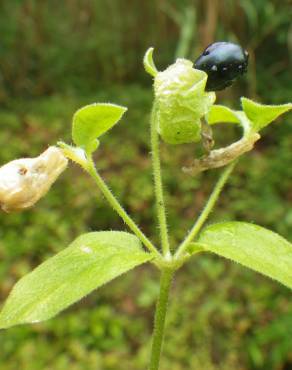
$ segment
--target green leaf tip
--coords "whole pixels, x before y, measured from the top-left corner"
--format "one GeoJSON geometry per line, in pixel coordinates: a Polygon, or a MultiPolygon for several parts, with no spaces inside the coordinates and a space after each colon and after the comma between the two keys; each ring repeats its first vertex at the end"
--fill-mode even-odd
{"type": "Polygon", "coordinates": [[[81,108],[74,114],[72,128],[72,138],[75,144],[83,148],[88,153],[92,153],[98,146],[97,138],[109,130],[122,118],[123,114],[127,111],[126,107],[121,106],[109,103],[95,103],[81,108]]]}
{"type": "Polygon", "coordinates": [[[157,75],[158,71],[155,65],[153,60],[153,56],[154,48],[152,47],[150,47],[146,52],[144,56],[143,61],[144,67],[147,73],[148,73],[153,77],[155,77],[157,75]]]}
{"type": "Polygon", "coordinates": [[[201,234],[198,241],[199,245],[203,247],[205,251],[209,251],[243,265],[275,280],[292,289],[292,244],[276,233],[259,226],[253,224],[242,222],[226,222],[212,225],[204,229],[201,234]]]}
{"type": "Polygon", "coordinates": [[[112,231],[104,231],[100,232],[93,232],[82,235],[76,239],[65,249],[40,265],[34,270],[18,281],[11,292],[0,314],[0,329],[7,328],[19,324],[39,322],[52,318],[61,311],[84,297],[94,290],[135,267],[152,259],[153,255],[143,251],[139,239],[135,236],[126,232],[112,231]]]}
{"type": "Polygon", "coordinates": [[[264,105],[253,101],[247,98],[243,97],[242,96],[241,101],[243,110],[246,115],[251,122],[252,129],[257,132],[268,125],[276,119],[282,114],[287,112],[292,109],[292,103],[290,103],[279,105],[264,105]]]}
{"type": "Polygon", "coordinates": [[[212,105],[206,117],[207,120],[210,125],[224,122],[233,123],[240,123],[240,120],[236,112],[236,111],[233,110],[225,106],[221,105],[212,105]]]}

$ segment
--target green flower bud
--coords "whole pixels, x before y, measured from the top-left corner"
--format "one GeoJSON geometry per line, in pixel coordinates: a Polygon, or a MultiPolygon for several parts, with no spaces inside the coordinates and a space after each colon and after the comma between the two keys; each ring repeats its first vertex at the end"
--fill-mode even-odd
{"type": "Polygon", "coordinates": [[[157,73],[154,82],[154,87],[155,97],[158,104],[158,117],[159,121],[158,130],[163,139],[168,143],[173,144],[196,142],[200,141],[201,137],[201,119],[209,110],[212,104],[215,102],[216,96],[214,92],[206,92],[205,88],[208,76],[205,72],[194,69],[191,61],[183,59],[178,59],[175,63],[162,72],[157,73]]]}

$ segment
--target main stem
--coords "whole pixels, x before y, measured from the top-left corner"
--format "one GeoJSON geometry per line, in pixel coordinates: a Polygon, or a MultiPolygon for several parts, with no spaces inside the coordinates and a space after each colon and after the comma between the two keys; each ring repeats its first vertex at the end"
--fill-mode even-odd
{"type": "Polygon", "coordinates": [[[154,101],[151,117],[151,140],[152,160],[153,172],[156,203],[158,219],[160,231],[161,242],[163,254],[165,255],[169,254],[170,250],[167,224],[165,206],[164,202],[162,181],[161,172],[160,158],[159,151],[159,136],[157,130],[157,105],[154,101]]]}
{"type": "Polygon", "coordinates": [[[234,161],[228,165],[222,173],[211,194],[207,202],[205,207],[189,233],[182,243],[179,247],[175,255],[177,257],[181,256],[185,251],[189,244],[192,242],[199,232],[213,209],[225,184],[234,168],[237,161],[234,161]]]}
{"type": "Polygon", "coordinates": [[[141,241],[150,252],[155,253],[155,255],[160,256],[160,254],[156,248],[153,244],[141,230],[120,204],[97,171],[93,162],[92,159],[88,159],[88,165],[87,170],[92,177],[99,188],[111,206],[119,215],[128,226],[135,234],[141,241]]]}
{"type": "Polygon", "coordinates": [[[151,353],[149,370],[159,370],[160,359],[161,355],[162,347],[164,336],[165,322],[171,284],[174,272],[170,270],[163,270],[161,274],[160,283],[160,289],[159,296],[156,307],[154,323],[154,329],[152,343],[152,349],[151,353]]]}

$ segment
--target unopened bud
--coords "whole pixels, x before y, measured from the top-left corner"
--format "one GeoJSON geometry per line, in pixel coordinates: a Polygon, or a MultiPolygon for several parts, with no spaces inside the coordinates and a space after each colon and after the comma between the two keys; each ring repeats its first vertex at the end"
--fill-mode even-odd
{"type": "Polygon", "coordinates": [[[36,158],[24,158],[11,161],[0,168],[0,207],[7,212],[22,210],[31,207],[42,197],[46,194],[59,175],[63,172],[67,165],[68,161],[60,149],[56,147],[52,146],[36,158]]]}
{"type": "Polygon", "coordinates": [[[175,63],[162,72],[156,74],[154,84],[155,97],[158,104],[159,117],[159,132],[164,140],[169,143],[174,144],[197,142],[201,139],[201,118],[208,112],[216,97],[214,92],[206,92],[205,88],[208,76],[205,72],[194,69],[191,61],[183,59],[178,59],[175,63]]]}

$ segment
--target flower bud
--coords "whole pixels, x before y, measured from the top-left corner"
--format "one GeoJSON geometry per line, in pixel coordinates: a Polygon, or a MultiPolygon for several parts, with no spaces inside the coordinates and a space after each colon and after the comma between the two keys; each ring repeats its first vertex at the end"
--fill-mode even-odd
{"type": "Polygon", "coordinates": [[[62,152],[62,150],[56,147],[52,146],[36,158],[24,158],[11,161],[0,168],[0,207],[7,212],[16,211],[28,208],[32,206],[42,197],[46,194],[59,175],[63,172],[67,165],[68,161],[62,152]]]}
{"type": "Polygon", "coordinates": [[[162,72],[157,73],[154,82],[154,89],[156,100],[158,104],[159,124],[158,129],[160,134],[165,141],[171,144],[177,144],[195,142],[201,141],[201,119],[208,111],[211,105],[215,102],[216,96],[214,92],[205,93],[205,88],[208,75],[203,71],[194,69],[191,61],[183,59],[178,59],[175,63],[162,72]]]}

